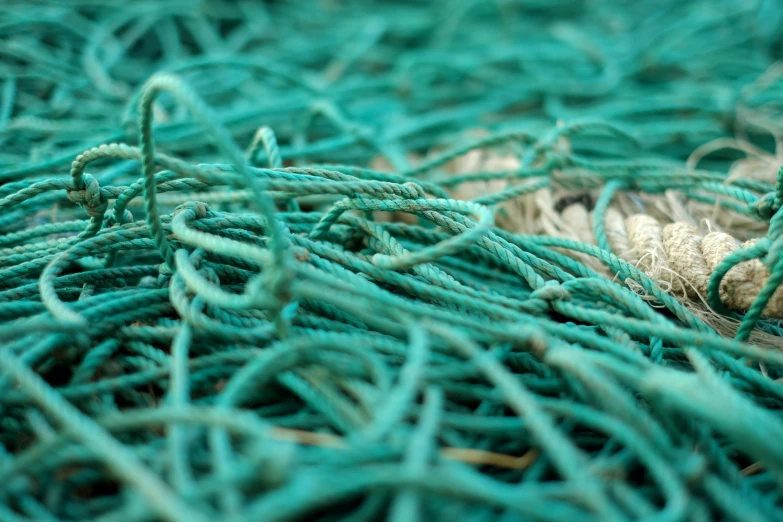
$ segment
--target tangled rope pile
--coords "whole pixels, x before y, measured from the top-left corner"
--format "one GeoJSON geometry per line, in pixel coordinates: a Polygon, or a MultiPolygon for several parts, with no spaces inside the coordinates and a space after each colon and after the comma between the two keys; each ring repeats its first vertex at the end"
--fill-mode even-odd
{"type": "Polygon", "coordinates": [[[0,9],[2,91],[0,111],[0,521],[286,521],[546,520],[623,521],[783,520],[783,364],[780,295],[783,278],[783,168],[775,155],[783,118],[783,6],[773,1],[437,1],[136,2],[8,0],[0,9]],[[648,198],[678,198],[721,214],[711,225],[732,235],[708,235],[653,215],[648,198]],[[738,323],[729,337],[703,320],[671,280],[662,286],[650,248],[675,264],[714,313],[738,323]],[[750,175],[734,176],[741,154],[711,144],[728,141],[754,157],[750,175]],[[705,270],[692,263],[706,242],[720,248],[705,270]],[[622,209],[636,202],[645,215],[631,219],[622,209]],[[640,235],[656,225],[662,238],[640,235]],[[731,291],[745,281],[741,298],[731,291]]]}

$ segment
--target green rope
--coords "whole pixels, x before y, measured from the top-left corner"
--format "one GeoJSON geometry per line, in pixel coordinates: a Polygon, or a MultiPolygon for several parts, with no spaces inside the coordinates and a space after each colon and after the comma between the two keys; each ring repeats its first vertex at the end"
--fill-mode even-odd
{"type": "Polygon", "coordinates": [[[728,174],[739,154],[715,150],[691,169],[685,161],[701,144],[735,134],[776,161],[776,138],[783,134],[782,70],[783,11],[775,1],[460,1],[113,2],[102,0],[7,0],[0,11],[0,521],[199,521],[634,520],[783,520],[783,455],[776,440],[783,429],[783,353],[748,342],[755,331],[783,343],[783,327],[763,312],[783,282],[783,166],[744,180],[728,174]],[[741,321],[735,340],[722,337],[642,271],[611,250],[605,214],[621,197],[668,192],[756,222],[767,233],[725,258],[711,275],[706,298],[713,311],[741,321]],[[591,222],[597,244],[500,228],[504,213],[546,191],[568,191],[595,204],[591,222]],[[770,274],[749,311],[728,311],[721,301],[721,282],[734,265],[759,258],[770,274]],[[471,160],[488,156],[513,159],[503,171],[471,160]],[[483,188],[464,201],[454,194],[473,187],[483,188]]]}

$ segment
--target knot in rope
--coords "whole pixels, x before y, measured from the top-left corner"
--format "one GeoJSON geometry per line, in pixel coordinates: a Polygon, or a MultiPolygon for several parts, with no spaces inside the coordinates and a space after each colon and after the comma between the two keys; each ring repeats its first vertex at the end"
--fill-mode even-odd
{"type": "Polygon", "coordinates": [[[206,203],[198,201],[189,201],[176,207],[172,215],[172,218],[183,212],[192,212],[193,217],[189,219],[202,219],[206,217],[209,210],[209,206],[206,203]]]}
{"type": "Polygon", "coordinates": [[[570,301],[572,296],[569,290],[558,283],[554,281],[548,281],[540,288],[531,293],[531,299],[540,299],[550,304],[554,301],[570,301]]]}
{"type": "Polygon", "coordinates": [[[82,175],[82,188],[70,189],[67,190],[67,196],[69,200],[83,207],[91,217],[95,218],[102,219],[108,207],[108,203],[102,198],[100,186],[98,182],[92,175],[86,173],[82,175]]]}
{"type": "Polygon", "coordinates": [[[750,205],[750,210],[758,217],[764,220],[768,220],[772,218],[780,207],[776,203],[775,193],[770,192],[761,197],[754,204],[750,205]]]}

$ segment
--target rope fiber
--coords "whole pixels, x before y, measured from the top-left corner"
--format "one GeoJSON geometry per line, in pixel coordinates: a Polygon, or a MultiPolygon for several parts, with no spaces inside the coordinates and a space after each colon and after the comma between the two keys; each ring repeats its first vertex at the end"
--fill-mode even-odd
{"type": "Polygon", "coordinates": [[[0,13],[0,522],[489,521],[783,521],[783,295],[783,4],[770,0],[434,0],[202,1],[4,0],[0,13]]]}

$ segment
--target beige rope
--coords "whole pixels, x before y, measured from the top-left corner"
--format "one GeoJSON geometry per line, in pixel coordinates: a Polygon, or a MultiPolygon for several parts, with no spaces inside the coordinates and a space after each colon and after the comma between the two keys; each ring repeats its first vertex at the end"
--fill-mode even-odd
{"type": "Polygon", "coordinates": [[[687,294],[679,274],[670,267],[668,259],[664,249],[663,231],[658,221],[650,216],[642,214],[637,214],[629,217],[625,222],[631,247],[629,254],[624,258],[629,262],[633,263],[640,269],[657,281],[663,290],[678,297],[683,297],[687,294]]]}
{"type": "MultiPolygon", "coordinates": [[[[661,276],[668,271],[671,276],[672,293],[676,294],[678,286],[691,298],[706,301],[707,289],[711,275],[726,256],[740,248],[740,243],[724,232],[712,232],[702,237],[694,226],[680,222],[668,224],[661,229],[657,221],[646,215],[638,214],[625,219],[629,240],[636,255],[642,253],[636,266],[659,281],[661,276]],[[655,235],[660,230],[661,249],[655,235]],[[645,256],[650,260],[646,263],[645,256]]],[[[720,300],[730,309],[741,311],[748,310],[769,277],[769,272],[760,260],[752,260],[733,267],[723,279],[720,289],[720,300]]],[[[779,288],[770,300],[763,315],[770,318],[783,318],[783,288],[779,288]]],[[[631,263],[633,258],[626,258],[631,263]]]]}
{"type": "MultiPolygon", "coordinates": [[[[613,253],[641,270],[718,332],[727,337],[733,337],[739,324],[737,320],[717,313],[708,307],[707,288],[711,275],[724,258],[740,247],[740,240],[764,233],[764,225],[744,216],[719,211],[717,206],[684,199],[675,190],[661,194],[637,193],[633,198],[617,193],[614,204],[605,213],[604,229],[613,253]],[[712,231],[702,237],[696,226],[705,222],[722,231],[712,231]]],[[[595,245],[593,215],[582,203],[571,204],[560,212],[555,211],[555,201],[580,187],[597,186],[586,172],[583,177],[555,172],[551,180],[561,189],[545,188],[497,206],[496,222],[501,228],[521,234],[542,234],[573,239],[595,245]]],[[[761,260],[752,260],[736,266],[725,275],[720,286],[720,300],[730,309],[743,312],[750,307],[770,275],[761,260]]],[[[454,175],[483,171],[518,169],[520,163],[517,157],[492,150],[473,150],[444,166],[444,170],[454,175]]],[[[752,168],[755,177],[768,178],[771,171],[768,166],[776,163],[770,155],[745,147],[743,142],[715,141],[696,151],[689,161],[693,166],[705,155],[724,147],[737,148],[747,153],[749,157],[736,163],[732,169],[734,175],[752,168]]],[[[510,181],[466,182],[449,190],[453,198],[467,200],[504,190],[510,181]]],[[[564,249],[556,249],[578,260],[598,273],[613,277],[606,265],[591,256],[564,249]]],[[[769,318],[783,318],[783,288],[778,288],[762,314],[769,318]]],[[[756,328],[749,340],[760,346],[776,346],[778,341],[756,328]]],[[[624,283],[655,306],[657,301],[638,284],[630,280],[624,283]]],[[[482,130],[476,130],[471,137],[486,135],[482,130]]],[[[399,216],[388,216],[397,221],[399,216]]]]}
{"type": "Polygon", "coordinates": [[[623,219],[623,217],[619,210],[613,207],[607,209],[605,216],[605,233],[613,251],[624,257],[632,255],[631,246],[623,219]]]}
{"type": "MultiPolygon", "coordinates": [[[[700,291],[688,278],[688,273],[696,271],[688,267],[681,273],[673,265],[682,269],[684,262],[676,253],[672,266],[663,241],[664,229],[658,220],[647,214],[633,214],[624,219],[622,212],[610,206],[605,216],[605,228],[610,246],[614,254],[637,267],[658,283],[661,288],[675,297],[695,315],[725,338],[734,338],[741,321],[717,313],[708,306],[705,286],[700,291]]],[[[747,310],[768,276],[764,266],[759,260],[738,264],[724,276],[720,289],[720,300],[729,308],[735,310],[747,310]]],[[[669,228],[666,233],[671,249],[675,243],[696,245],[696,241],[685,241],[675,236],[681,232],[695,237],[698,242],[698,251],[686,253],[684,257],[695,257],[702,271],[711,274],[722,260],[739,246],[739,242],[731,235],[720,232],[712,232],[701,238],[693,226],[678,222],[678,226],[669,228]],[[699,252],[704,261],[699,260],[699,252]]],[[[759,347],[780,348],[779,339],[756,327],[751,333],[749,341],[759,347]]],[[[781,290],[779,290],[766,310],[767,317],[780,317],[781,290]]],[[[656,307],[657,299],[647,294],[643,287],[631,279],[625,284],[656,307]]]]}

